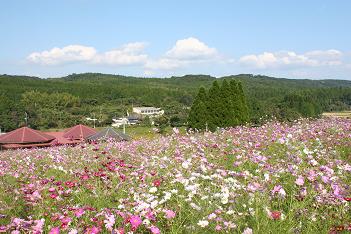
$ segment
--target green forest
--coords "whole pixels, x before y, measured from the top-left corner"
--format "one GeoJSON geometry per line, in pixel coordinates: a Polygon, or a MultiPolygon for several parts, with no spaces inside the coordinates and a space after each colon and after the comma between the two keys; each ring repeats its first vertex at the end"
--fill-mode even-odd
{"type": "Polygon", "coordinates": [[[131,110],[133,106],[154,106],[164,108],[169,125],[176,126],[188,125],[188,118],[191,107],[201,87],[208,90],[212,87],[214,81],[218,82],[219,93],[224,80],[229,84],[234,81],[241,85],[246,99],[248,111],[245,121],[254,124],[259,124],[273,117],[283,121],[291,121],[300,117],[318,117],[322,112],[331,111],[349,110],[351,105],[351,81],[339,80],[314,80],[286,79],[246,74],[217,78],[206,75],[188,75],[180,77],[160,78],[142,78],[94,73],[85,73],[83,74],[74,74],[60,78],[41,79],[36,77],[0,75],[0,127],[2,131],[9,131],[25,124],[26,112],[28,116],[28,125],[36,129],[65,128],[78,123],[85,123],[87,117],[94,117],[98,119],[97,126],[103,126],[111,124],[112,118],[126,115],[127,110],[131,110]]]}

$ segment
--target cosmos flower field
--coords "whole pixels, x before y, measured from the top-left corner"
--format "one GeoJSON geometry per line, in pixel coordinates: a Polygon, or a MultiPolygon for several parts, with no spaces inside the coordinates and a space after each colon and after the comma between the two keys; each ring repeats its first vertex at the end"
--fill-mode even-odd
{"type": "Polygon", "coordinates": [[[182,136],[176,128],[170,136],[161,136],[151,140],[144,139],[127,142],[109,142],[97,144],[86,144],[74,147],[60,147],[0,152],[0,232],[13,233],[190,233],[348,233],[351,229],[351,120],[343,119],[321,119],[317,120],[300,120],[290,124],[268,123],[260,127],[240,127],[209,133],[190,133],[182,136]]]}

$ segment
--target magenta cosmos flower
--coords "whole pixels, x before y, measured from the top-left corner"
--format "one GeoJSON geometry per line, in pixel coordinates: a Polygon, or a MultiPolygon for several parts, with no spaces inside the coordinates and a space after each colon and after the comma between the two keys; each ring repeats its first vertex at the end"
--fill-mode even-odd
{"type": "Polygon", "coordinates": [[[53,227],[49,232],[49,234],[59,234],[60,232],[60,231],[59,227],[53,227]]]}
{"type": "Polygon", "coordinates": [[[135,216],[131,216],[129,221],[130,221],[131,224],[134,229],[138,228],[142,222],[141,218],[139,216],[133,215],[135,216]]]}

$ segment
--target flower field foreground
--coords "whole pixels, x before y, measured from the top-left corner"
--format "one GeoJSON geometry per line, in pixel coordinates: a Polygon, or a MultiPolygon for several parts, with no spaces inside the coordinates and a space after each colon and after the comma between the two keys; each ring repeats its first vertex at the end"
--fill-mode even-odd
{"type": "Polygon", "coordinates": [[[151,140],[141,140],[121,143],[111,142],[73,147],[64,147],[0,152],[0,232],[15,233],[203,233],[338,233],[351,231],[351,121],[346,119],[323,119],[319,120],[301,120],[290,125],[278,123],[270,123],[258,128],[240,127],[209,133],[198,133],[181,136],[175,128],[172,135],[151,140]]]}

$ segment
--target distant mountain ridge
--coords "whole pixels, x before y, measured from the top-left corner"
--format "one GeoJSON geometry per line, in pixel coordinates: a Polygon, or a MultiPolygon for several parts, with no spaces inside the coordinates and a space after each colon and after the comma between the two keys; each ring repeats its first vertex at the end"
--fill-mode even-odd
{"type": "Polygon", "coordinates": [[[84,120],[86,116],[100,115],[103,123],[108,124],[113,117],[125,115],[127,110],[133,106],[154,106],[163,108],[169,116],[177,118],[186,123],[188,111],[200,87],[209,88],[215,80],[221,82],[225,79],[229,80],[234,79],[241,82],[249,104],[251,121],[259,122],[263,116],[279,116],[282,120],[316,115],[322,111],[336,111],[351,108],[351,80],[318,80],[277,78],[259,75],[243,74],[234,75],[217,78],[207,75],[187,75],[178,77],[174,76],[167,78],[146,78],[96,73],[83,73],[81,74],[73,74],[63,77],[42,79],[37,77],[25,76],[0,75],[0,125],[7,126],[7,130],[12,129],[21,124],[22,118],[16,116],[22,116],[25,111],[32,112],[31,120],[39,119],[35,125],[39,128],[46,127],[65,127],[69,122],[80,123],[84,120]],[[72,107],[67,107],[60,102],[60,97],[64,100],[70,100],[72,107]],[[31,102],[25,100],[29,97],[33,98],[31,102]],[[30,106],[32,101],[37,110],[30,106]],[[49,97],[52,103],[46,103],[49,97]]]}

